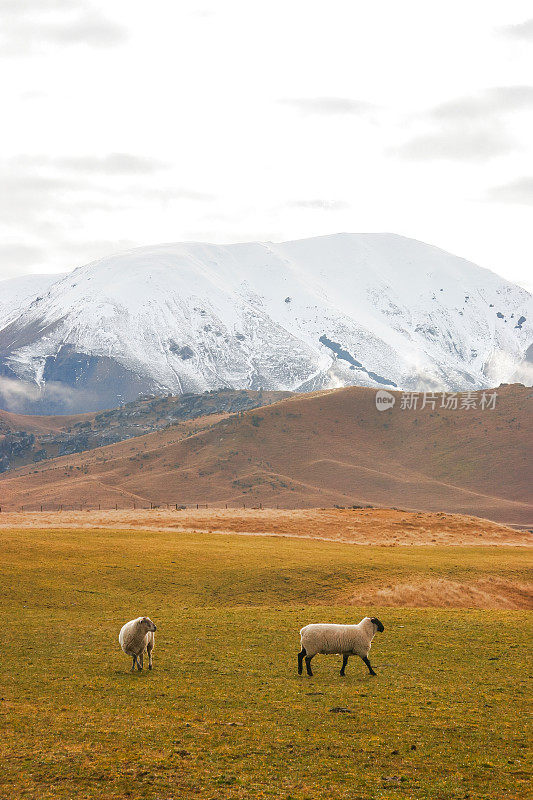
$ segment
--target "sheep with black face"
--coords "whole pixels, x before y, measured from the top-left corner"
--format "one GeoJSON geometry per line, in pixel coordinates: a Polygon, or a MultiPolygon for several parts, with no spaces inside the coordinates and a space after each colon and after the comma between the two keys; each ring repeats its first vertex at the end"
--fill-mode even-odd
{"type": "Polygon", "coordinates": [[[126,654],[132,657],[133,661],[131,672],[135,671],[135,666],[139,670],[143,670],[143,656],[146,651],[149,658],[149,669],[152,670],[152,653],[155,643],[155,638],[154,634],[157,629],[155,624],[148,617],[144,616],[128,621],[121,629],[119,635],[119,642],[122,649],[126,654]]]}
{"type": "Polygon", "coordinates": [[[317,654],[342,654],[343,660],[340,675],[344,676],[348,659],[352,654],[360,657],[369,669],[370,675],[376,675],[368,658],[372,640],[377,632],[384,632],[384,626],[377,617],[365,617],[360,623],[349,625],[322,623],[310,624],[302,628],[300,632],[301,640],[301,650],[298,656],[298,674],[302,674],[303,661],[305,657],[307,674],[312,677],[311,660],[317,654]]]}

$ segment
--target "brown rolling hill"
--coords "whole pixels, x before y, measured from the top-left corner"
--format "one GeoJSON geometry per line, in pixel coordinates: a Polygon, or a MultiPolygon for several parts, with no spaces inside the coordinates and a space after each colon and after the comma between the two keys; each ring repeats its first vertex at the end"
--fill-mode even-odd
{"type": "Polygon", "coordinates": [[[21,430],[38,435],[65,432],[78,423],[94,419],[95,413],[71,415],[44,416],[19,414],[0,409],[0,435],[7,435],[21,430]]]}
{"type": "Polygon", "coordinates": [[[470,393],[477,407],[461,408],[464,395],[459,395],[459,409],[440,408],[440,401],[410,410],[401,408],[401,393],[394,393],[397,402],[392,410],[376,411],[374,390],[354,387],[295,396],[269,406],[223,417],[196,418],[193,429],[185,423],[141,437],[14,471],[0,478],[0,503],[4,508],[78,506],[178,503],[188,505],[197,503],[297,507],[369,505],[471,514],[509,524],[528,526],[533,524],[531,489],[531,402],[533,391],[520,385],[498,387],[495,409],[480,408],[482,392],[470,393]]]}

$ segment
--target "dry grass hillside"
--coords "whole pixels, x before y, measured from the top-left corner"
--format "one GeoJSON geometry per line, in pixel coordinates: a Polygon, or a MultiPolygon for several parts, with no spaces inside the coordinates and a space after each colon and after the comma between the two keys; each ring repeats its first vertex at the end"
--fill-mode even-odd
{"type": "Polygon", "coordinates": [[[0,435],[4,435],[18,431],[23,430],[29,433],[37,434],[46,434],[66,431],[78,423],[94,419],[95,413],[71,415],[44,416],[19,414],[0,409],[0,435]]]}
{"type": "Polygon", "coordinates": [[[0,514],[0,530],[16,529],[23,530],[62,530],[71,529],[88,530],[107,529],[133,531],[166,531],[170,532],[273,537],[319,540],[356,545],[389,546],[506,546],[533,547],[533,538],[529,531],[517,530],[489,520],[476,517],[438,512],[414,512],[385,508],[345,509],[324,508],[302,509],[241,508],[237,509],[209,508],[176,509],[171,508],[70,511],[10,512],[0,514]]]}
{"type": "Polygon", "coordinates": [[[184,425],[87,452],[16,470],[0,479],[0,504],[8,508],[89,505],[126,506],[170,503],[297,507],[369,505],[471,514],[514,525],[533,525],[530,456],[532,440],[531,419],[532,390],[519,385],[499,387],[495,409],[479,409],[481,393],[472,393],[478,407],[458,410],[429,407],[407,410],[400,407],[400,393],[393,409],[376,411],[374,390],[356,387],[296,396],[265,407],[219,419],[214,417],[195,421],[196,434],[184,425]]]}

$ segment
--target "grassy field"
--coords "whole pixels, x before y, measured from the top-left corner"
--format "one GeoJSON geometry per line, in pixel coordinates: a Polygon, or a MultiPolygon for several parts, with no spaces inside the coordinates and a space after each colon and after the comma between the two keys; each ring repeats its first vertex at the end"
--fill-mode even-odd
{"type": "Polygon", "coordinates": [[[530,619],[527,611],[497,611],[358,607],[345,604],[353,590],[406,578],[462,576],[466,581],[489,576],[524,582],[530,557],[526,548],[363,547],[320,541],[146,531],[3,530],[1,565],[4,632],[1,662],[0,799],[145,798],[163,800],[196,798],[373,799],[469,798],[473,800],[526,797],[528,777],[526,716],[530,619]],[[357,621],[366,614],[378,614],[386,630],[375,638],[371,658],[378,677],[370,677],[360,659],[350,659],[346,679],[339,678],[340,657],[315,657],[313,678],[297,677],[298,628],[311,621],[357,621]],[[153,672],[129,674],[130,661],[119,649],[117,638],[122,622],[146,612],[158,624],[153,672]]]}

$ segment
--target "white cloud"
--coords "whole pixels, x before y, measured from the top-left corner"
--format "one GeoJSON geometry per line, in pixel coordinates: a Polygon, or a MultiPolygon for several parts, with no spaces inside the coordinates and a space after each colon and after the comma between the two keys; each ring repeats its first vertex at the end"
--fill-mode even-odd
{"type": "Polygon", "coordinates": [[[502,185],[490,188],[485,195],[485,199],[500,203],[505,203],[529,205],[533,205],[533,176],[528,176],[514,180],[502,185]]]}
{"type": "Polygon", "coordinates": [[[129,237],[112,230],[108,239],[98,235],[101,215],[134,214],[139,208],[147,218],[191,204],[201,207],[214,201],[212,195],[174,184],[166,175],[167,165],[158,159],[125,153],[112,153],[102,156],[78,155],[60,157],[24,154],[0,161],[0,230],[11,242],[0,246],[0,278],[26,271],[54,270],[55,264],[50,264],[50,250],[59,262],[56,269],[64,270],[121,249],[143,243],[131,237],[143,232],[131,226],[129,237]]]}
{"type": "Polygon", "coordinates": [[[513,39],[528,42],[533,42],[533,19],[528,19],[521,23],[503,26],[500,30],[504,35],[513,39]]]}
{"type": "Polygon", "coordinates": [[[0,262],[4,265],[5,271],[15,275],[17,271],[16,267],[27,267],[34,268],[44,258],[44,252],[41,248],[23,243],[0,243],[0,262]]]}
{"type": "Polygon", "coordinates": [[[2,407],[12,412],[27,413],[34,413],[33,404],[40,402],[44,404],[57,403],[66,411],[70,409],[76,410],[89,404],[95,400],[95,396],[91,391],[73,389],[64,384],[52,381],[48,381],[44,387],[26,381],[13,379],[0,376],[0,400],[2,407]]]}
{"type": "Polygon", "coordinates": [[[505,154],[514,149],[514,142],[503,129],[491,130],[483,127],[468,129],[461,125],[422,134],[415,136],[391,151],[405,158],[416,160],[459,160],[471,162],[478,161],[486,161],[497,156],[505,154]]]}
{"type": "Polygon", "coordinates": [[[442,103],[435,107],[429,112],[429,116],[439,121],[466,122],[483,122],[500,120],[506,115],[513,112],[533,109],[533,85],[512,85],[493,87],[472,95],[455,99],[442,103]]]}
{"type": "Polygon", "coordinates": [[[119,152],[114,152],[102,156],[82,155],[63,157],[51,157],[43,154],[21,155],[12,160],[12,165],[35,170],[49,169],[59,172],[75,174],[105,174],[110,176],[123,175],[135,175],[153,173],[161,170],[166,166],[164,162],[154,158],[119,152]]]}
{"type": "Polygon", "coordinates": [[[307,209],[320,210],[335,211],[344,210],[350,207],[350,204],[344,201],[337,200],[315,199],[311,199],[307,200],[299,200],[291,201],[287,204],[289,207],[307,209]]]}
{"type": "Polygon", "coordinates": [[[160,0],[148,9],[144,3],[119,0],[0,0],[3,21],[2,158],[0,165],[0,236],[3,242],[27,247],[0,262],[0,276],[32,270],[31,255],[41,253],[40,272],[66,271],[101,254],[101,246],[208,238],[215,242],[292,239],[344,230],[393,231],[436,244],[517,280],[531,270],[530,206],[519,202],[479,202],[489,187],[505,187],[529,170],[533,140],[529,101],[530,54],[524,44],[527,27],[510,29],[531,16],[530,0],[513,0],[512,6],[475,0],[384,2],[377,4],[337,0],[327,6],[317,0],[272,1],[266,5],[237,0],[190,3],[160,0]]]}
{"type": "Polygon", "coordinates": [[[391,150],[398,155],[415,160],[431,160],[435,159],[469,161],[486,161],[511,152],[520,146],[506,124],[510,115],[533,110],[533,86],[525,85],[511,85],[513,86],[494,87],[472,95],[453,99],[440,104],[417,116],[417,123],[421,122],[425,129],[391,150]]]}
{"type": "Polygon", "coordinates": [[[501,350],[495,350],[486,366],[487,379],[491,381],[491,385],[497,386],[501,383],[522,383],[527,386],[533,386],[533,364],[525,357],[523,361],[517,365],[516,360],[507,353],[501,350]]]}
{"type": "Polygon", "coordinates": [[[332,97],[309,97],[307,98],[283,98],[279,102],[292,108],[304,114],[329,116],[350,115],[366,115],[375,110],[375,106],[370,103],[352,98],[332,97]]]}
{"type": "Polygon", "coordinates": [[[90,2],[79,0],[0,0],[0,13],[4,14],[0,38],[0,54],[10,56],[26,56],[45,51],[55,47],[80,45],[99,48],[113,46],[126,40],[126,30],[124,26],[110,19],[90,2]]]}

